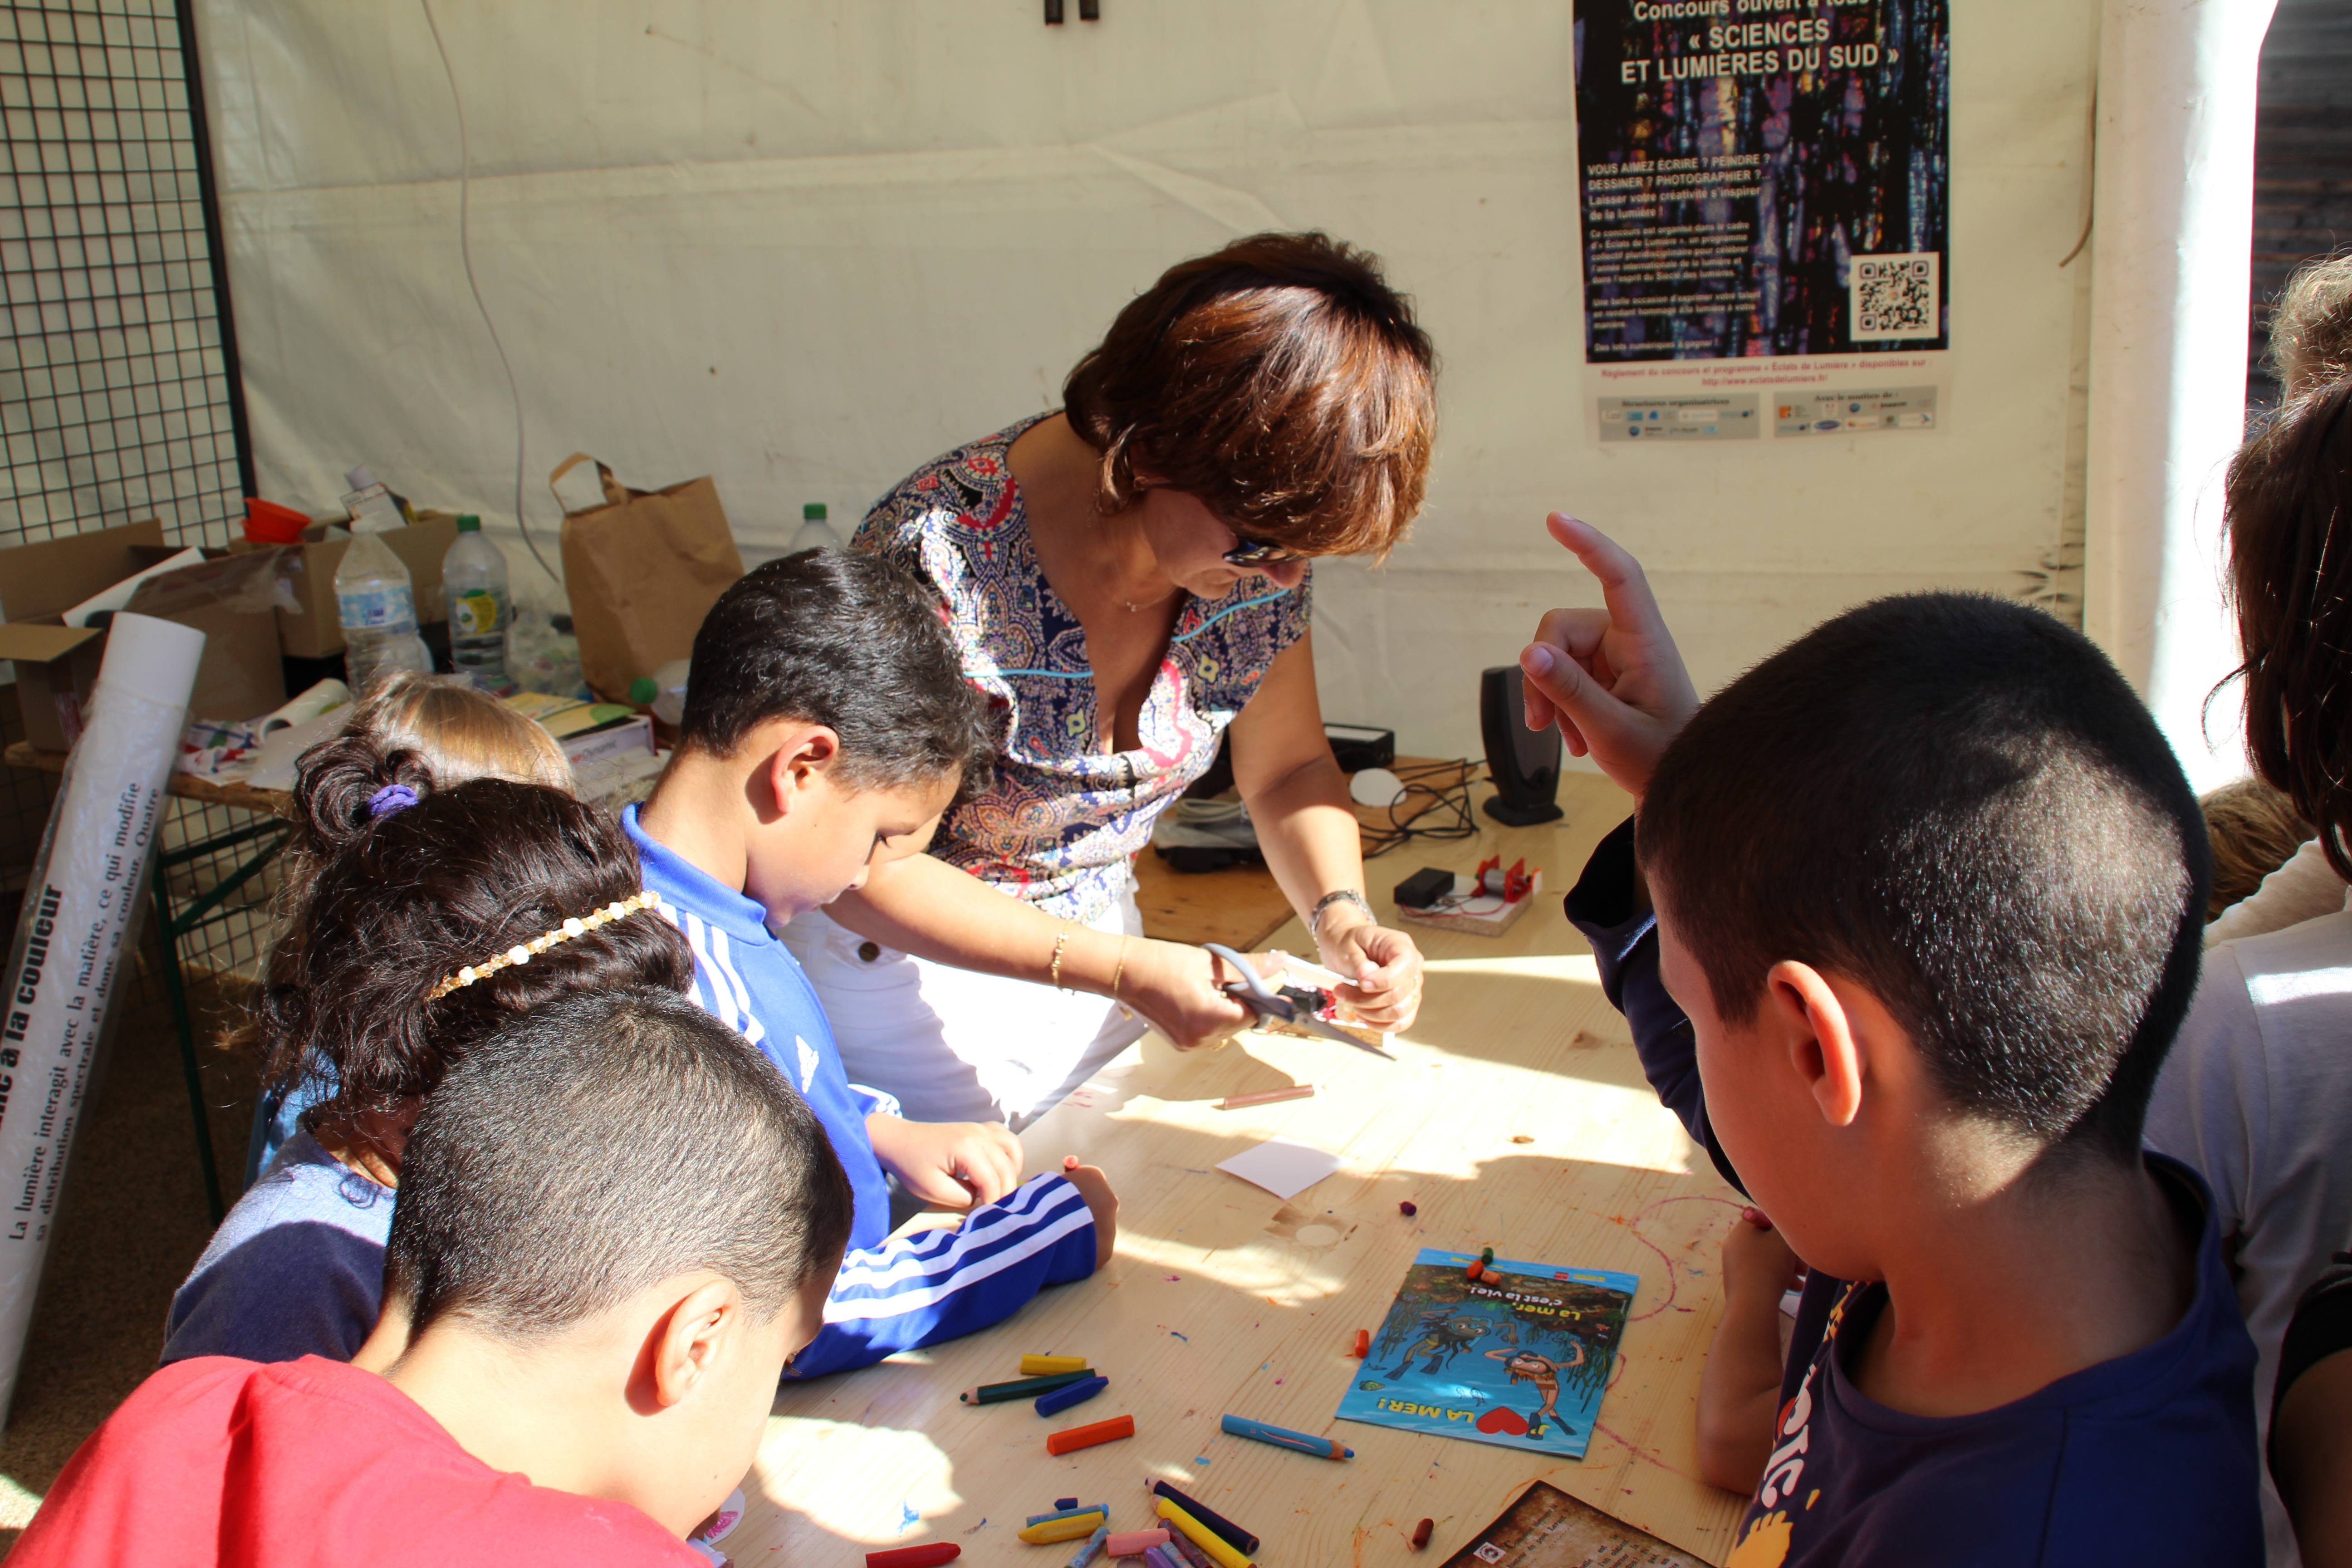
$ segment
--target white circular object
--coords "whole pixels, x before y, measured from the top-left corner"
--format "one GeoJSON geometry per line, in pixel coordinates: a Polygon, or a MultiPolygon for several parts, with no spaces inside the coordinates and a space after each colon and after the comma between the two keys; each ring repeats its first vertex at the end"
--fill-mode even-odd
{"type": "Polygon", "coordinates": [[[1359,805],[1376,808],[1394,806],[1403,801],[1407,792],[1403,784],[1397,774],[1387,769],[1376,767],[1362,770],[1352,775],[1349,786],[1350,798],[1359,805]]]}
{"type": "Polygon", "coordinates": [[[740,1524],[746,1509],[745,1494],[738,1488],[706,1522],[707,1527],[698,1537],[701,1542],[714,1542],[724,1540],[740,1524]]]}

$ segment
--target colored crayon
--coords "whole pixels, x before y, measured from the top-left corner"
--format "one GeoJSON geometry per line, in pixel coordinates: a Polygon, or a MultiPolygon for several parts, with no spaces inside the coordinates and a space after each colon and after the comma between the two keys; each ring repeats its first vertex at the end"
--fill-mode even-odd
{"type": "Polygon", "coordinates": [[[1108,1386],[1108,1378],[1097,1375],[1051,1391],[1039,1396],[1034,1402],[1035,1413],[1041,1416],[1049,1416],[1096,1397],[1108,1386]]]}
{"type": "Polygon", "coordinates": [[[958,1557],[961,1552],[959,1544],[951,1542],[933,1542],[898,1549],[865,1553],[867,1568],[935,1568],[958,1557]]]}
{"type": "Polygon", "coordinates": [[[1223,1568],[1251,1568],[1250,1560],[1171,1500],[1163,1496],[1157,1500],[1156,1511],[1223,1568]]]}
{"type": "Polygon", "coordinates": [[[1026,1527],[1018,1532],[1020,1540],[1033,1544],[1055,1542],[1084,1538],[1108,1521],[1106,1510],[1086,1510],[1074,1515],[1057,1517],[1026,1527]]]}
{"type": "Polygon", "coordinates": [[[1356,1359],[1368,1359],[1370,1343],[1370,1337],[1369,1330],[1358,1330],[1355,1337],[1352,1353],[1356,1359]]]}
{"type": "Polygon", "coordinates": [[[1054,1520],[1067,1518],[1088,1512],[1101,1512],[1108,1515],[1107,1504],[1080,1505],[1073,1501],[1066,1506],[1057,1506],[1054,1510],[1027,1518],[1024,1521],[1024,1526],[1035,1526],[1054,1520]]]}
{"type": "Polygon", "coordinates": [[[1154,1479],[1147,1482],[1147,1492],[1172,1500],[1244,1555],[1255,1554],[1261,1544],[1259,1538],[1211,1510],[1166,1481],[1154,1479]]]}
{"type": "Polygon", "coordinates": [[[1143,1554],[1149,1568],[1183,1568],[1182,1559],[1166,1544],[1154,1544],[1143,1554]]]}
{"type": "Polygon", "coordinates": [[[1066,1568],[1089,1568],[1102,1552],[1109,1533],[1107,1521],[1095,1531],[1070,1561],[1066,1568]]]}
{"type": "Polygon", "coordinates": [[[1168,1545],[1181,1556],[1187,1568],[1219,1568],[1219,1565],[1181,1531],[1172,1535],[1168,1545]]]}
{"type": "Polygon", "coordinates": [[[1156,1529],[1125,1531],[1109,1537],[1105,1549],[1107,1554],[1112,1557],[1140,1556],[1148,1548],[1167,1542],[1171,1537],[1168,1530],[1156,1529]]]}
{"type": "Polygon", "coordinates": [[[1086,1356],[1024,1354],[1020,1359],[1020,1373],[1024,1377],[1049,1375],[1076,1372],[1084,1373],[1088,1372],[1088,1362],[1086,1356]]]}
{"type": "Polygon", "coordinates": [[[1302,1433],[1228,1414],[1221,1417],[1221,1428],[1224,1433],[1335,1460],[1353,1458],[1353,1449],[1345,1447],[1335,1439],[1302,1433]]]}
{"type": "Polygon", "coordinates": [[[1086,1379],[1090,1373],[1080,1371],[1029,1378],[978,1386],[965,1391],[959,1395],[961,1402],[971,1405],[982,1405],[1030,1397],[1086,1379]]]}
{"type": "Polygon", "coordinates": [[[1429,1518],[1423,1518],[1417,1523],[1412,1537],[1412,1545],[1414,1551],[1421,1551],[1427,1546],[1433,1531],[1433,1521],[1429,1518]]]}
{"type": "Polygon", "coordinates": [[[1399,1213],[1405,1217],[1412,1217],[1417,1215],[1417,1205],[1409,1200],[1399,1203],[1399,1213]]]}
{"type": "Polygon", "coordinates": [[[1132,1415],[1123,1415],[1108,1420],[1050,1434],[1046,1440],[1047,1452],[1056,1456],[1104,1443],[1133,1436],[1136,1431],[1132,1415]]]}
{"type": "Polygon", "coordinates": [[[1227,1110],[1315,1096],[1318,1091],[1318,1085],[1304,1084],[1282,1089],[1227,1097],[1219,1102],[1219,1109],[1227,1110]]]}

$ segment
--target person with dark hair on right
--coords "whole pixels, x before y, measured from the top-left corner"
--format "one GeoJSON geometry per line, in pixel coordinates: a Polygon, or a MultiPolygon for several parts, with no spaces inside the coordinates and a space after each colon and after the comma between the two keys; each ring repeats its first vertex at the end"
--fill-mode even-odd
{"type": "Polygon", "coordinates": [[[2260,1564],[2264,1554],[2250,1392],[2254,1353],[2235,1304],[2210,1193],[2193,1170],[2141,1146],[2147,1100],[2197,984],[2209,867],[2202,817],[2170,748],[2117,670],[2084,637],[2036,609],[1980,596],[1917,594],[1850,610],[1777,653],[1700,706],[1633,558],[1587,525],[1556,516],[1552,529],[1601,582],[1605,609],[1551,611],[1524,657],[1530,711],[1639,798],[1638,816],[1604,838],[1567,901],[1662,1098],[1754,1205],[1724,1243],[1725,1310],[1701,1384],[1697,1437],[1702,1475],[1752,1497],[1727,1568],[1800,1564],[2260,1564]],[[1785,1363],[1778,1308],[1801,1261],[1810,1268],[1785,1363]]]}
{"type": "Polygon", "coordinates": [[[522,1016],[452,1065],[409,1133],[388,1252],[384,1318],[351,1364],[315,1356],[277,1365],[205,1356],[155,1373],[69,1460],[9,1557],[27,1568],[123,1568],[159,1563],[267,1568],[319,1563],[560,1562],[583,1568],[705,1567],[682,1537],[727,1497],[753,1460],[782,1371],[815,1332],[854,1214],[849,1184],[820,1124],[756,1050],[680,996],[645,989],[570,997],[522,1016]]]}
{"type": "Polygon", "coordinates": [[[1118,1204],[1103,1173],[1069,1157],[1061,1171],[1022,1181],[1023,1149],[1000,1122],[908,1121],[893,1097],[849,1081],[826,1013],[791,952],[772,933],[863,884],[877,867],[921,849],[950,799],[986,778],[991,751],[985,706],[962,679],[947,629],[914,580],[885,559],[854,552],[811,551],[763,563],[722,593],[697,634],[678,746],[647,801],[622,815],[660,913],[684,931],[694,958],[693,996],[764,1052],[816,1111],[850,1175],[857,1207],[848,1255],[819,1338],[795,1366],[798,1376],[843,1370],[986,1328],[1016,1311],[1043,1288],[1087,1278],[1111,1257],[1118,1204]],[[889,1177],[918,1203],[965,1212],[961,1226],[893,1237],[889,1177]]]}

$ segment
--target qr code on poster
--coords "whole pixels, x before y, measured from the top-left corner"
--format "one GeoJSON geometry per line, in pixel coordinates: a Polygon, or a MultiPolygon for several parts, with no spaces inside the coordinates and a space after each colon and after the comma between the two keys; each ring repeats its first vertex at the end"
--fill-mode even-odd
{"type": "Polygon", "coordinates": [[[1854,342],[1940,337],[1939,253],[1906,253],[1852,258],[1849,285],[1854,342]]]}

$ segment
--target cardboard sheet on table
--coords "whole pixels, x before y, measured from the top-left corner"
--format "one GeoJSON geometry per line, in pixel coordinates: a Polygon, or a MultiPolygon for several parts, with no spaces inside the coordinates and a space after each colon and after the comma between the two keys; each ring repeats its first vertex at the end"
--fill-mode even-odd
{"type": "Polygon", "coordinates": [[[1216,1168],[1252,1183],[1286,1201],[1338,1170],[1342,1162],[1339,1156],[1289,1139],[1276,1137],[1220,1163],[1216,1168]]]}

